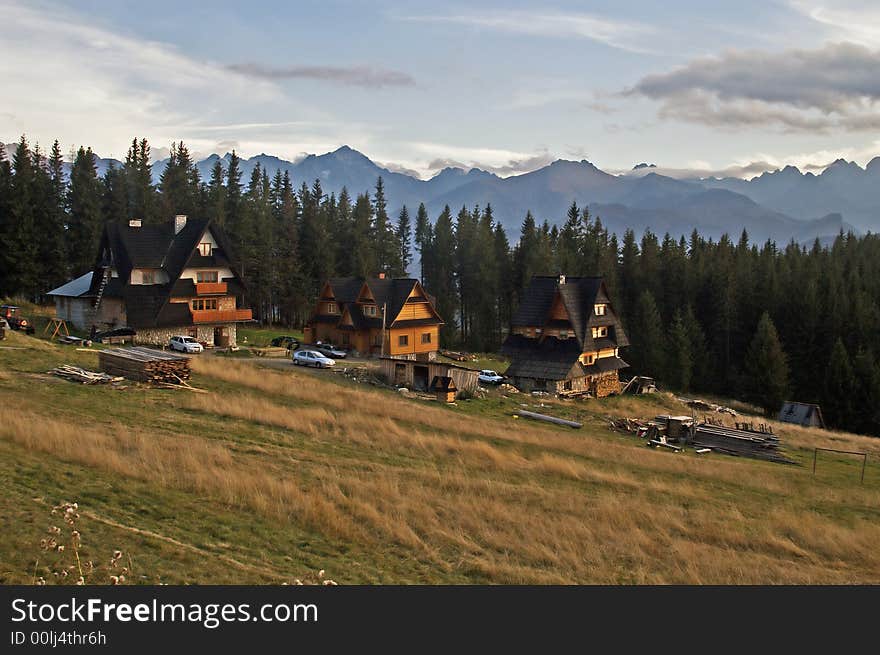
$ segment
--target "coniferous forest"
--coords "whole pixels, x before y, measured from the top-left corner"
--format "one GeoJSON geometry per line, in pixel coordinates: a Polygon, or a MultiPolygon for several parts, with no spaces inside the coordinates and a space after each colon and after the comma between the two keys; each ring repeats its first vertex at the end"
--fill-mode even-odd
{"type": "Polygon", "coordinates": [[[186,145],[176,143],[157,186],[150,177],[150,147],[146,140],[133,140],[123,166],[111,167],[99,178],[93,151],[79,147],[68,175],[58,141],[46,152],[22,139],[13,152],[0,154],[0,296],[43,300],[45,292],[91,269],[104,221],[136,217],[148,222],[166,221],[176,214],[212,219],[224,228],[233,243],[247,286],[247,302],[261,322],[299,327],[307,319],[323,280],[331,276],[404,275],[408,272],[423,280],[446,324],[442,331],[443,344],[490,352],[499,348],[524,288],[533,274],[603,275],[633,344],[621,354],[632,365],[628,372],[654,376],[664,388],[745,398],[775,413],[785,399],[819,403],[830,426],[880,436],[880,237],[841,234],[831,244],[752,244],[745,233],[708,241],[695,232],[686,238],[627,232],[619,239],[604,228],[600,219],[573,204],[564,217],[524,217],[519,234],[507,234],[488,207],[445,208],[439,216],[428,216],[423,204],[390,216],[381,177],[373,188],[326,193],[318,181],[296,180],[258,168],[244,181],[235,153],[225,169],[218,162],[208,180],[201,179],[186,145]]]}

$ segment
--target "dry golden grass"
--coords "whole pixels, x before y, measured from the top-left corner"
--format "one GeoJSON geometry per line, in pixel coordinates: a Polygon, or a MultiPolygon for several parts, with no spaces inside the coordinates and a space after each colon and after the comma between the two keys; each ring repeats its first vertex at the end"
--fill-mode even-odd
{"type": "MultiPolygon", "coordinates": [[[[224,391],[207,395],[167,392],[164,403],[175,419],[153,430],[99,421],[87,426],[44,416],[35,402],[0,411],[0,438],[68,461],[198,495],[285,523],[303,525],[340,545],[354,545],[371,555],[362,563],[380,570],[385,556],[411,560],[436,570],[438,581],[450,577],[505,583],[831,583],[880,582],[880,490],[875,486],[817,484],[804,469],[720,457],[702,458],[647,450],[634,439],[614,436],[602,429],[567,432],[523,422],[470,416],[379,391],[343,386],[303,372],[275,373],[241,362],[201,357],[193,361],[204,387],[225,383],[224,391]]],[[[834,438],[805,430],[799,441],[834,438]]],[[[843,437],[852,446],[860,437],[843,437]]]]}

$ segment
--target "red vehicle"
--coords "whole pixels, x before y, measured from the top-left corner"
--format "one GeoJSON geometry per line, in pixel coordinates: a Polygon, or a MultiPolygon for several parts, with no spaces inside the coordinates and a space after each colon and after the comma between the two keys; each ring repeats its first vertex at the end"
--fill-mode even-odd
{"type": "Polygon", "coordinates": [[[35,331],[35,328],[29,320],[21,315],[19,306],[3,305],[0,308],[0,316],[5,319],[11,329],[25,332],[32,335],[35,331]]]}

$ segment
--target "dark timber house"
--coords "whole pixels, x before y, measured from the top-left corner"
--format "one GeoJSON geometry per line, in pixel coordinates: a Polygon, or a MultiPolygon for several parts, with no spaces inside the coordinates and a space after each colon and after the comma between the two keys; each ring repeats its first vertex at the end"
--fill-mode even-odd
{"type": "Polygon", "coordinates": [[[561,276],[533,276],[511,324],[511,331],[501,350],[513,360],[506,373],[516,387],[524,391],[546,391],[552,393],[589,393],[597,398],[621,391],[618,372],[629,365],[619,356],[619,349],[628,345],[628,339],[610,301],[604,281],[601,277],[569,277],[561,276]]]}
{"type": "Polygon", "coordinates": [[[163,224],[142,224],[140,220],[106,223],[101,237],[98,255],[92,273],[77,279],[79,287],[66,294],[61,294],[70,284],[53,291],[50,295],[64,295],[64,317],[80,329],[101,331],[130,326],[135,332],[134,342],[166,346],[170,337],[179,334],[191,336],[210,345],[223,346],[236,344],[237,324],[252,321],[252,310],[238,307],[244,292],[229,245],[221,229],[209,220],[193,220],[180,215],[163,224]]]}

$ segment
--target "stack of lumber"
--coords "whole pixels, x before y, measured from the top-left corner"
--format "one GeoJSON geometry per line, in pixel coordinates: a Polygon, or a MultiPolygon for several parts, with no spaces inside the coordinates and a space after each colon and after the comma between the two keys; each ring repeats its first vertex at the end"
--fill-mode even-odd
{"type": "Polygon", "coordinates": [[[770,433],[762,434],[702,423],[696,427],[692,445],[697,448],[709,448],[713,451],[731,455],[747,457],[789,464],[797,463],[781,454],[779,438],[770,433]]]}
{"type": "Polygon", "coordinates": [[[101,370],[113,375],[118,375],[133,380],[155,384],[180,384],[190,378],[189,356],[171,353],[144,347],[134,347],[130,348],[116,348],[99,351],[99,363],[101,370]]]}
{"type": "Polygon", "coordinates": [[[105,373],[94,372],[71,365],[62,365],[47,372],[53,375],[84,384],[103,384],[123,381],[123,377],[109,375],[105,373]]]}

